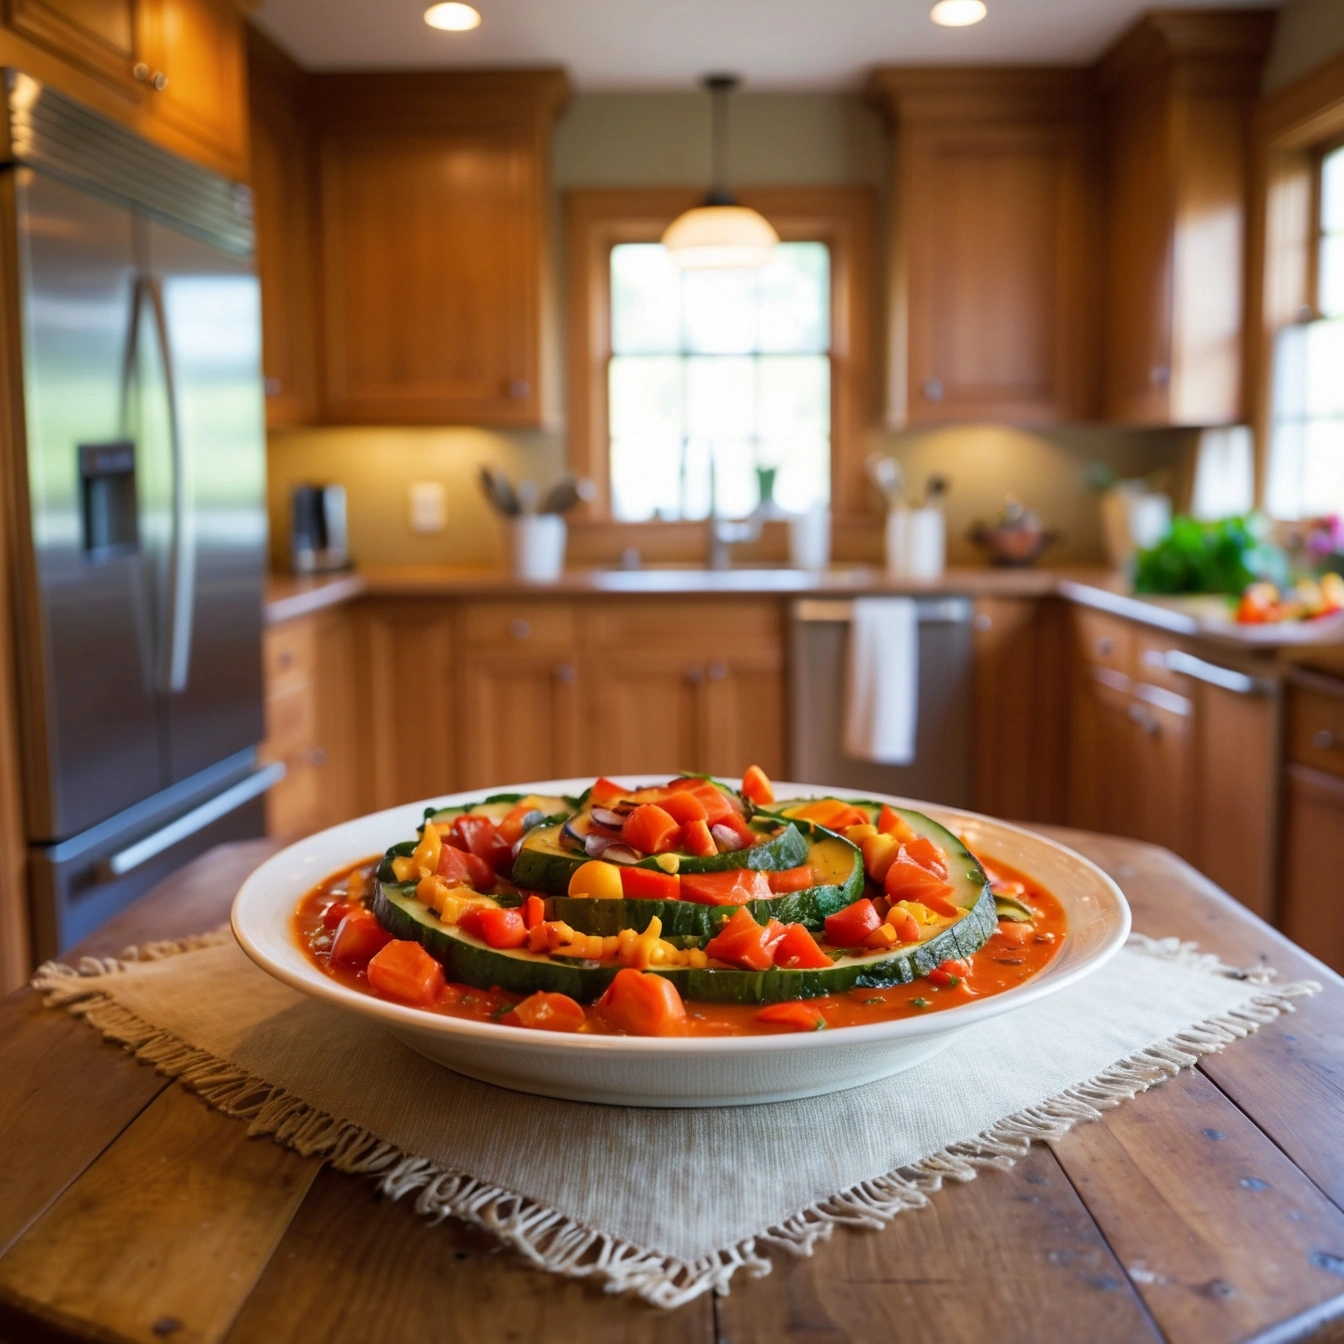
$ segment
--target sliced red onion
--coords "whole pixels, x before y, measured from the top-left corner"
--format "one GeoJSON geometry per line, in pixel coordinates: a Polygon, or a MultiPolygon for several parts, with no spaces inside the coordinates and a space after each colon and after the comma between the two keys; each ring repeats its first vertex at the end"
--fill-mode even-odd
{"type": "Polygon", "coordinates": [[[721,824],[711,827],[711,834],[717,845],[720,852],[734,852],[747,847],[748,843],[733,829],[721,824]]]}
{"type": "Polygon", "coordinates": [[[589,814],[596,823],[619,831],[623,826],[625,818],[622,814],[608,809],[594,807],[589,814]]]}
{"type": "Polygon", "coordinates": [[[640,853],[627,845],[618,843],[608,845],[602,856],[606,861],[627,865],[637,864],[644,856],[640,853]]]}

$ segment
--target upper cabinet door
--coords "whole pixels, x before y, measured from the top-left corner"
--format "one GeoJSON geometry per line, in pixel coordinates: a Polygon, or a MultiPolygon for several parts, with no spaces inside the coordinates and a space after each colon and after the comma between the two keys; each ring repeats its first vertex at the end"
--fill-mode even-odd
{"type": "Polygon", "coordinates": [[[466,423],[507,426],[536,425],[542,418],[543,321],[547,308],[548,132],[567,87],[558,71],[315,76],[312,112],[317,138],[321,239],[321,331],[324,418],[338,423],[466,423]]]}
{"type": "Polygon", "coordinates": [[[528,145],[492,129],[455,131],[357,132],[323,138],[320,168],[323,230],[326,385],[328,415],[345,420],[483,419],[522,423],[535,418],[540,277],[535,242],[541,229],[528,145]]]}
{"type": "Polygon", "coordinates": [[[881,69],[870,89],[893,127],[893,218],[888,421],[895,425],[977,420],[1032,424],[1084,419],[1095,403],[1096,233],[1100,211],[1099,182],[1095,173],[1095,103],[1085,71],[881,69]]]}
{"type": "Polygon", "coordinates": [[[1042,423],[1082,417],[1089,411],[1090,359],[1086,327],[1089,320],[1085,140],[1079,129],[987,125],[980,128],[914,128],[909,135],[902,186],[907,198],[909,385],[907,413],[910,422],[987,419],[1042,423]]]}
{"type": "Polygon", "coordinates": [[[247,173],[244,29],[241,17],[229,0],[142,0],[143,57],[135,72],[153,92],[147,111],[147,132],[170,148],[194,157],[230,177],[241,178],[247,173]]]}
{"type": "Polygon", "coordinates": [[[7,24],[17,33],[93,73],[112,76],[119,81],[130,83],[138,56],[137,0],[7,0],[6,13],[7,24]]]}

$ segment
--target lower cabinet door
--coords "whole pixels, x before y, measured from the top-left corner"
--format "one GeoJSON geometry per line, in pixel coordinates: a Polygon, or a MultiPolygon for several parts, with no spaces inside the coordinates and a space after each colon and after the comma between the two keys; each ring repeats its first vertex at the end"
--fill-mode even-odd
{"type": "Polygon", "coordinates": [[[642,657],[634,654],[608,655],[595,659],[584,713],[584,737],[590,769],[610,774],[671,773],[709,769],[698,760],[703,753],[700,704],[705,666],[656,653],[642,657]]]}
{"type": "Polygon", "coordinates": [[[759,765],[771,778],[779,778],[785,770],[784,711],[784,688],[782,670],[775,662],[754,666],[711,661],[705,670],[697,725],[700,737],[697,768],[736,783],[751,764],[759,765]]]}
{"type": "Polygon", "coordinates": [[[459,778],[463,789],[578,775],[581,771],[578,702],[579,685],[574,663],[552,659],[491,658],[475,655],[461,673],[459,720],[461,725],[459,778]]]}
{"type": "Polygon", "coordinates": [[[1304,766],[1290,765],[1287,770],[1283,846],[1282,885],[1280,899],[1282,932],[1337,971],[1344,974],[1344,889],[1338,877],[1344,866],[1344,780],[1304,766]]]}

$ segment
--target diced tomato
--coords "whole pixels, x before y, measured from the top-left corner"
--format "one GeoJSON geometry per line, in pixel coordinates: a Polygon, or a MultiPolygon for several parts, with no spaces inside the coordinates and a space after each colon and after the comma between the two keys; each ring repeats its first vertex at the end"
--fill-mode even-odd
{"type": "Polygon", "coordinates": [[[498,831],[503,840],[511,846],[519,840],[523,833],[523,824],[527,817],[538,810],[534,802],[522,801],[509,812],[498,822],[498,831]]]}
{"type": "Polygon", "coordinates": [[[933,984],[940,987],[956,987],[962,983],[961,977],[946,968],[946,964],[927,972],[926,978],[933,984]]]}
{"type": "Polygon", "coordinates": [[[740,905],[748,901],[768,899],[773,895],[765,873],[747,869],[729,869],[723,871],[698,874],[681,874],[680,879],[680,899],[708,905],[740,905]]]}
{"type": "Polygon", "coordinates": [[[337,900],[327,907],[322,914],[322,920],[323,926],[329,929],[337,928],[346,915],[353,910],[361,908],[359,904],[345,900],[337,900]]]}
{"type": "Polygon", "coordinates": [[[702,819],[683,825],[681,842],[683,850],[697,857],[708,857],[718,854],[717,845],[710,831],[707,820],[702,819]]]}
{"type": "Polygon", "coordinates": [[[615,782],[605,777],[601,777],[594,783],[589,792],[588,801],[591,805],[605,808],[609,808],[627,797],[629,793],[626,787],[615,782]]]}
{"type": "Polygon", "coordinates": [[[622,837],[626,844],[645,854],[654,854],[668,851],[675,848],[680,838],[680,825],[670,814],[657,804],[641,804],[626,817],[622,830],[622,837]]]}
{"type": "Polygon", "coordinates": [[[684,792],[694,795],[704,808],[708,822],[712,826],[730,816],[741,815],[741,808],[735,799],[731,799],[710,781],[702,779],[679,778],[669,782],[667,788],[669,792],[684,792]]]}
{"type": "Polygon", "coordinates": [[[739,909],[704,949],[708,957],[750,970],[767,970],[773,965],[775,947],[785,934],[785,926],[773,918],[762,927],[746,909],[739,909]]]}
{"type": "Polygon", "coordinates": [[[467,851],[445,843],[440,850],[437,873],[451,884],[468,886],[477,891],[490,891],[495,884],[496,874],[487,860],[467,851]]]}
{"type": "Polygon", "coordinates": [[[675,874],[666,873],[660,870],[634,866],[625,866],[620,869],[620,877],[623,895],[631,899],[676,900],[680,898],[680,878],[675,874]]]}
{"type": "Polygon", "coordinates": [[[792,969],[826,969],[832,965],[831,959],[820,949],[810,931],[803,924],[792,924],[787,926],[783,935],[774,950],[774,966],[792,969]]]}
{"type": "Polygon", "coordinates": [[[667,978],[651,972],[642,972],[628,967],[619,971],[594,1007],[611,1024],[630,1034],[654,1036],[679,1034],[684,1029],[686,1018],[685,1007],[675,986],[667,978]]]}
{"type": "Polygon", "coordinates": [[[762,769],[756,765],[751,765],[744,774],[742,782],[742,793],[754,803],[760,806],[774,804],[775,798],[772,783],[762,769]]]}
{"type": "Polygon", "coordinates": [[[903,840],[909,840],[914,834],[913,829],[906,820],[888,805],[883,804],[880,810],[877,822],[878,833],[894,835],[903,840]]]}
{"type": "Polygon", "coordinates": [[[483,924],[481,918],[481,911],[477,909],[471,909],[464,912],[459,919],[457,927],[463,931],[483,940],[485,937],[483,924]]]}
{"type": "Polygon", "coordinates": [[[742,816],[733,811],[718,820],[713,822],[710,826],[721,826],[731,831],[738,836],[746,847],[760,842],[763,838],[761,834],[750,827],[742,816]]]}
{"type": "Polygon", "coordinates": [[[691,792],[667,790],[657,804],[676,821],[683,826],[696,821],[704,821],[707,817],[706,808],[697,795],[691,792]]]}
{"type": "Polygon", "coordinates": [[[389,941],[368,964],[369,985],[380,995],[411,1006],[432,1007],[445,985],[442,967],[417,941],[389,941]]]}
{"type": "Polygon", "coordinates": [[[847,907],[825,918],[825,933],[827,941],[834,947],[856,947],[862,944],[871,933],[882,924],[882,920],[871,898],[862,898],[847,907]]]}
{"type": "Polygon", "coordinates": [[[793,869],[765,872],[772,893],[784,893],[802,890],[815,885],[812,867],[804,865],[793,869]]]}
{"type": "Polygon", "coordinates": [[[900,942],[905,943],[912,943],[920,941],[921,935],[918,922],[910,912],[893,908],[888,914],[887,922],[894,928],[900,942]]]}
{"type": "Polygon", "coordinates": [[[903,847],[887,871],[884,881],[884,892],[894,902],[905,900],[917,901],[940,914],[951,917],[958,913],[958,909],[949,899],[953,892],[953,887],[935,873],[910,859],[903,847]]]}
{"type": "Polygon", "coordinates": [[[545,904],[542,898],[534,894],[528,896],[522,905],[522,913],[525,926],[529,931],[544,921],[545,904]]]}
{"type": "Polygon", "coordinates": [[[905,854],[916,862],[941,878],[947,878],[947,854],[931,840],[923,836],[917,836],[904,842],[905,854]]]}
{"type": "Polygon", "coordinates": [[[506,1024],[542,1030],[566,1032],[578,1032],[586,1023],[585,1009],[571,997],[560,993],[539,991],[524,999],[498,1020],[506,1024]]]}
{"type": "Polygon", "coordinates": [[[812,1031],[823,1029],[826,1025],[825,1019],[819,1008],[800,1000],[773,1004],[756,1014],[754,1020],[772,1025],[785,1026],[795,1030],[812,1031]]]}
{"type": "Polygon", "coordinates": [[[393,940],[392,936],[379,922],[371,911],[362,907],[351,911],[343,917],[336,930],[329,958],[334,965],[359,966],[367,964],[374,955],[393,940]]]}
{"type": "Polygon", "coordinates": [[[511,869],[513,860],[511,844],[501,835],[497,826],[488,816],[462,815],[455,819],[447,837],[448,843],[485,860],[494,872],[507,873],[511,869]]]}
{"type": "Polygon", "coordinates": [[[521,912],[514,908],[487,908],[479,911],[482,936],[490,947],[501,950],[522,947],[527,941],[527,925],[521,912]]]}

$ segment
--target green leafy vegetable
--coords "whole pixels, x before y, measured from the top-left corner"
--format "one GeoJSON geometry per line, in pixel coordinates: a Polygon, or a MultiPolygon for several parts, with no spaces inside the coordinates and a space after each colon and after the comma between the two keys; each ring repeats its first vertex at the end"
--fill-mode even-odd
{"type": "Polygon", "coordinates": [[[1137,554],[1134,581],[1135,592],[1154,594],[1205,593],[1241,594],[1248,585],[1261,580],[1287,581],[1288,571],[1287,555],[1264,539],[1267,523],[1259,514],[1205,522],[1184,516],[1175,517],[1168,534],[1158,545],[1137,554]]]}

